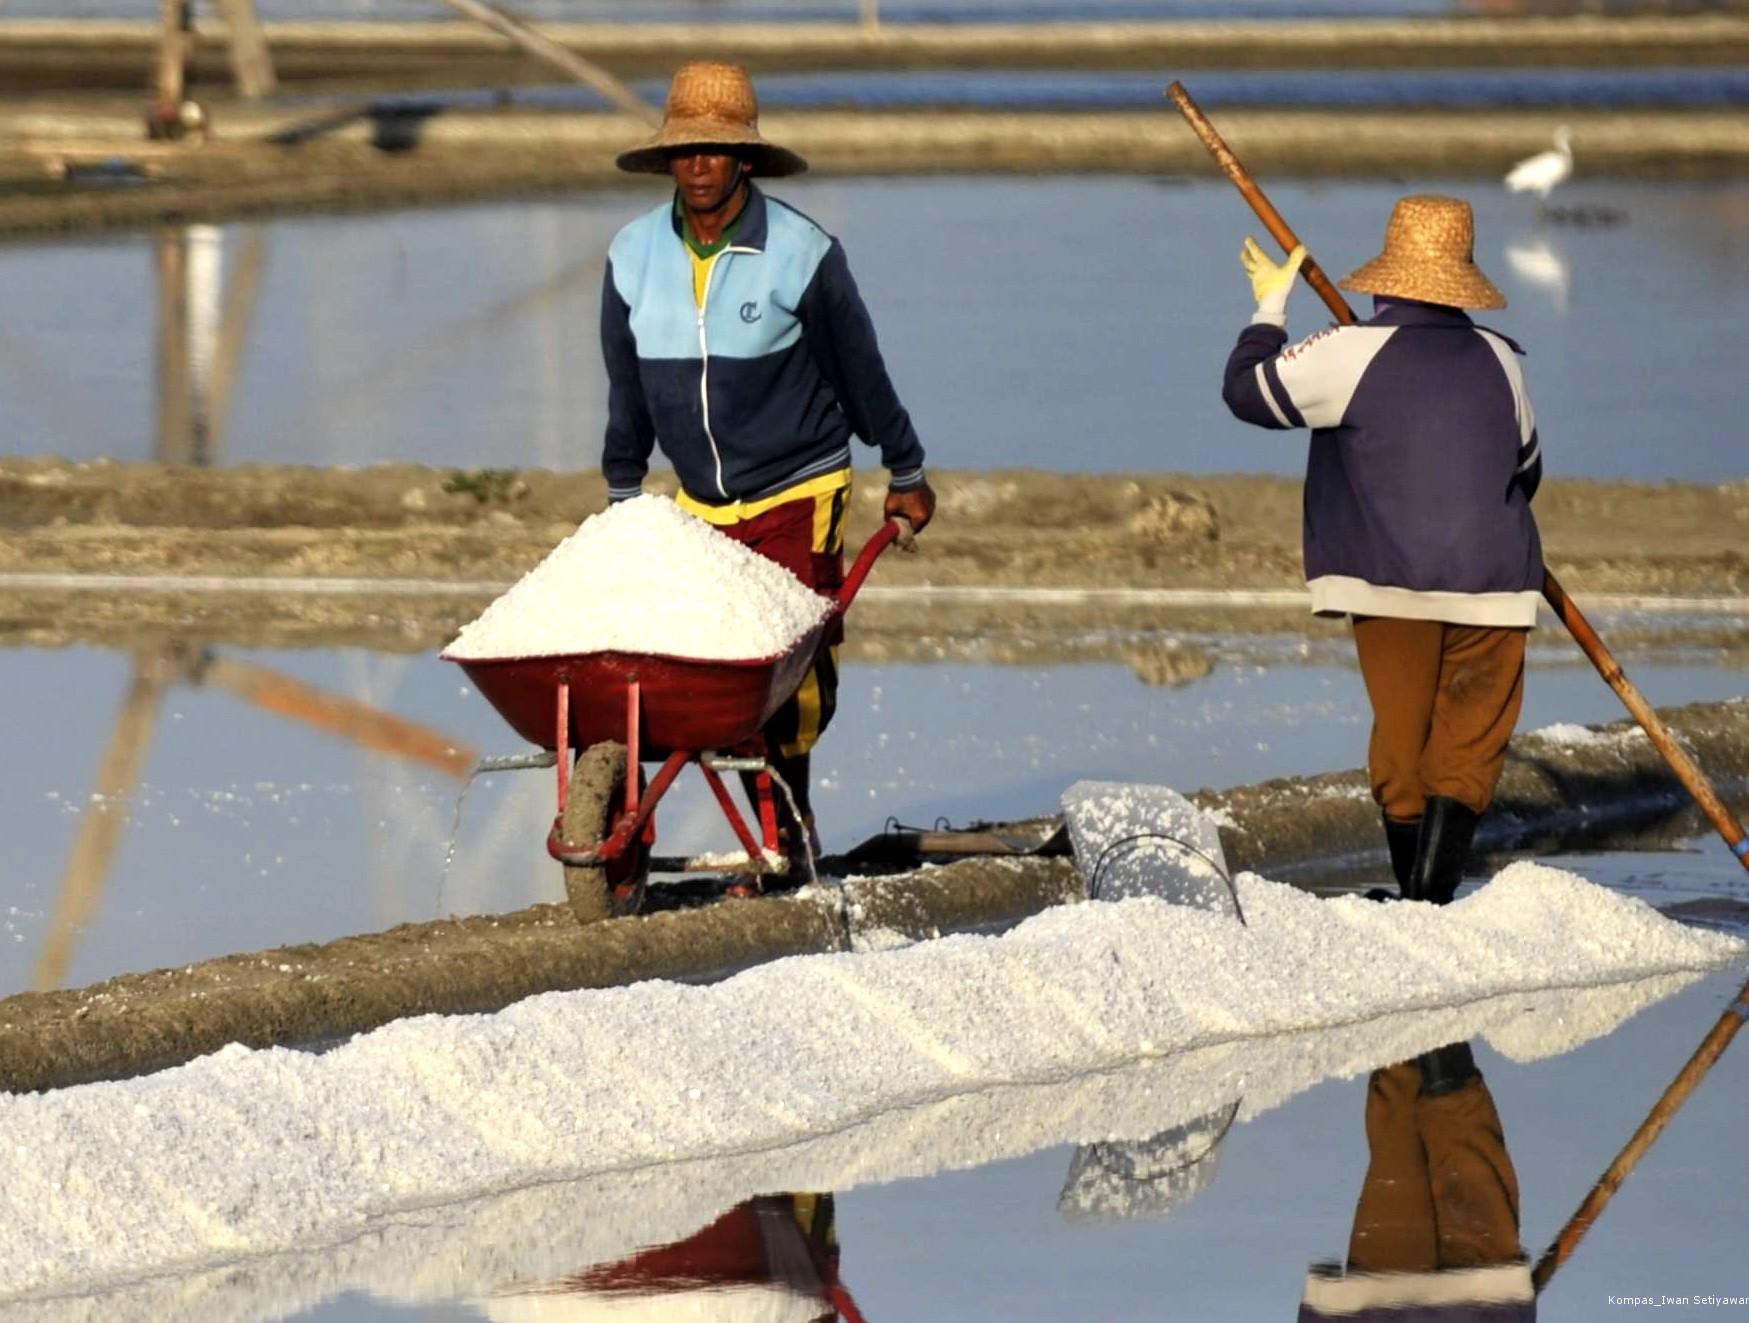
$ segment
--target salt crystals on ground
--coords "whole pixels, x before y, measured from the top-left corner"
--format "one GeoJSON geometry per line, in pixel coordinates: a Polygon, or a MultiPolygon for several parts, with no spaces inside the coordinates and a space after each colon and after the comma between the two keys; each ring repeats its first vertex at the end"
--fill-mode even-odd
{"type": "Polygon", "coordinates": [[[463,630],[442,655],[469,661],[621,651],[708,660],[756,660],[786,652],[829,615],[832,601],[806,587],[787,569],[745,548],[662,496],[646,495],[616,504],[589,519],[463,630]]]}
{"type": "MultiPolygon", "coordinates": [[[[395,1023],[322,1055],[231,1047],[187,1066],[141,1078],[38,1095],[0,1095],[9,1176],[0,1185],[0,1297],[92,1288],[264,1254],[338,1243],[403,1212],[548,1181],[626,1173],[675,1160],[720,1158],[817,1141],[902,1110],[983,1098],[1000,1086],[1040,1086],[1169,1056],[1174,1078],[1234,1050],[1312,1031],[1363,1036],[1341,1059],[1352,1072],[1436,1045],[1461,1026],[1433,1021],[1486,1000],[1713,968],[1744,955],[1743,942],[1674,924],[1643,904],[1546,867],[1520,863],[1449,908],[1321,899],[1247,874],[1236,880],[1248,927],[1215,913],[1144,899],[1056,908],[998,937],[964,935],[872,953],[788,958],[707,987],[664,983],[538,996],[492,1016],[427,1017],[395,1023]],[[1409,1024],[1388,1042],[1370,1037],[1384,1023],[1409,1024]]],[[[1222,1100],[1207,1090],[1183,1103],[1202,1111],[1222,1100]]]]}
{"type": "Polygon", "coordinates": [[[1611,730],[1601,730],[1572,723],[1558,723],[1527,732],[1528,737],[1566,748],[1589,748],[1623,744],[1646,739],[1644,732],[1637,727],[1628,727],[1611,730]]]}

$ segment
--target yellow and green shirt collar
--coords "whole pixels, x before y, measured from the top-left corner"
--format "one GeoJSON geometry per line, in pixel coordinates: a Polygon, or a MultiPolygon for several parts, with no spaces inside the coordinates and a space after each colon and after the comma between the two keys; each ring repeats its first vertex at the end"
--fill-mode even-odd
{"type": "Polygon", "coordinates": [[[730,246],[751,211],[752,198],[750,193],[734,218],[729,223],[715,242],[707,244],[699,241],[695,235],[677,189],[673,203],[676,228],[687,248],[698,259],[707,260],[730,246]]]}

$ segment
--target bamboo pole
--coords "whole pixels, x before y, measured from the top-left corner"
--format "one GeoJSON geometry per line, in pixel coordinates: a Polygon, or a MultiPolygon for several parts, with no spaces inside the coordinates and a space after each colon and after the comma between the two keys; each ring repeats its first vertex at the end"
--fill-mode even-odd
{"type": "Polygon", "coordinates": [[[277,84],[270,48],[253,0],[215,0],[226,26],[229,61],[238,93],[244,100],[256,100],[273,94],[277,84]]]}
{"type": "Polygon", "coordinates": [[[223,232],[216,226],[196,223],[183,229],[186,349],[190,447],[190,463],[205,467],[212,463],[212,423],[209,405],[224,283],[223,232]]]}
{"type": "Polygon", "coordinates": [[[1749,983],[1745,984],[1633,1135],[1541,1257],[1532,1272],[1533,1287],[1540,1294],[1636,1166],[1734,1038],[1749,1014],[1749,983]]]}
{"type": "Polygon", "coordinates": [[[165,228],[157,234],[156,259],[158,282],[158,320],[156,366],[157,406],[157,459],[165,464],[188,464],[194,459],[194,418],[190,387],[189,322],[186,233],[182,228],[165,228]]]}
{"type": "Polygon", "coordinates": [[[454,9],[506,37],[531,55],[599,92],[618,107],[652,124],[660,123],[661,115],[618,78],[599,65],[578,55],[546,35],[538,28],[483,0],[446,0],[454,9]]]}
{"type": "Polygon", "coordinates": [[[1745,869],[1749,871],[1749,834],[1697,764],[1656,715],[1655,711],[1554,576],[1545,571],[1543,595],[1579,646],[1643,730],[1745,869]]]}
{"type": "MultiPolygon", "coordinates": [[[[1232,182],[1284,251],[1290,252],[1301,244],[1298,237],[1260,188],[1182,85],[1175,81],[1167,89],[1167,93],[1227,178],[1232,182]]],[[[1300,272],[1340,323],[1353,324],[1357,319],[1346,301],[1308,251],[1300,272]]]]}
{"type": "Polygon", "coordinates": [[[395,716],[368,705],[324,691],[285,674],[257,664],[211,656],[197,671],[194,678],[207,686],[226,691],[262,709],[336,735],[364,749],[425,765],[454,778],[465,777],[477,759],[477,751],[431,728],[395,716]]]}
{"type": "Polygon", "coordinates": [[[260,225],[247,228],[235,270],[226,282],[204,402],[209,462],[222,457],[231,404],[240,363],[251,330],[266,260],[266,232],[260,225]]]}
{"type": "MultiPolygon", "coordinates": [[[[1543,593],[1553,611],[1642,728],[1683,786],[1688,790],[1744,868],[1749,871],[1749,835],[1699,767],[1678,744],[1555,577],[1545,570],[1543,593]]],[[[1181,83],[1173,82],[1165,91],[1215,160],[1285,252],[1299,246],[1301,241],[1243,166],[1181,83]]],[[[1357,319],[1344,298],[1308,254],[1300,270],[1340,323],[1353,324],[1357,319]]]]}
{"type": "Polygon", "coordinates": [[[136,790],[162,704],[177,667],[170,647],[137,656],[132,681],[99,764],[94,795],[84,810],[60,884],[47,936],[34,971],[33,987],[41,992],[62,986],[79,939],[100,906],[132,796],[136,790]]]}
{"type": "Polygon", "coordinates": [[[179,111],[185,95],[187,64],[191,46],[189,28],[189,0],[160,0],[160,19],[157,54],[153,70],[151,111],[148,121],[154,136],[168,135],[179,120],[179,111]]]}

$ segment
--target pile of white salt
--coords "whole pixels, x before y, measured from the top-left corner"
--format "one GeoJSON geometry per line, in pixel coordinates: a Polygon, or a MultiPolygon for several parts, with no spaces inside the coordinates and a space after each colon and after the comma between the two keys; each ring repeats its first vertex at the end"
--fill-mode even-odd
{"type": "MultiPolygon", "coordinates": [[[[380,1238],[424,1230],[441,1239],[456,1223],[443,1203],[593,1174],[621,1182],[617,1203],[561,1190],[553,1204],[597,1241],[603,1261],[658,1236],[645,1218],[692,1208],[694,1228],[755,1189],[830,1189],[1026,1153],[1031,1146],[1153,1136],[1244,1095],[1241,1121],[1326,1077],[1347,1076],[1483,1033],[1516,1060],[1566,1050],[1647,1004],[1642,990],[1580,1000],[1578,990],[1741,962],[1743,941],[1680,926],[1645,905],[1554,869],[1520,862],[1449,907],[1322,898],[1245,873],[1234,879],[1245,920],[1148,898],[1055,907],[1000,935],[963,934],[877,952],[782,958],[708,985],[664,981],[534,996],[496,1014],[404,1018],[319,1054],[232,1045],[180,1068],[37,1094],[0,1094],[0,1316],[31,1320],[129,1317],[78,1297],[101,1285],[209,1266],[216,1270],[132,1318],[242,1317],[210,1306],[233,1284],[274,1280],[273,1264],[238,1259],[328,1245],[352,1265],[374,1261],[380,1238]],[[1148,1058],[1172,1063],[1127,1100],[1107,1073],[1148,1058]],[[716,1201],[709,1160],[748,1161],[747,1182],[716,1201]],[[65,1314],[34,1313],[23,1295],[65,1298],[65,1314]],[[803,1141],[842,1146],[796,1160],[781,1155],[803,1141]],[[1038,1092],[1079,1079],[1091,1093],[1038,1092]],[[1565,989],[1561,998],[1527,1005],[1526,994],[1565,989]]],[[[549,1238],[571,1231],[564,1215],[546,1223],[519,1218],[549,1238]]]]}
{"type": "Polygon", "coordinates": [[[662,496],[646,495],[616,504],[589,519],[463,630],[442,655],[451,660],[488,660],[620,651],[710,660],[755,660],[785,653],[828,616],[833,602],[805,586],[789,570],[747,549],[662,496]]]}

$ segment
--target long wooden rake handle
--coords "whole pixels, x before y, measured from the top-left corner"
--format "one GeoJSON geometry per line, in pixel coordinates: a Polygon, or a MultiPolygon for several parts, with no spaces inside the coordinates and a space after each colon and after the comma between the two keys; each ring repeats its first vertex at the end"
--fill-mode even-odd
{"type": "MultiPolygon", "coordinates": [[[[1679,745],[1579,609],[1552,574],[1545,571],[1542,595],[1606,682],[1614,690],[1745,869],[1749,871],[1749,834],[1687,752],[1679,745]]],[[[1165,91],[1223,171],[1286,252],[1302,243],[1240,162],[1181,83],[1173,82],[1165,91]]],[[[1300,271],[1340,323],[1352,324],[1358,319],[1342,295],[1308,254],[1300,271]]]]}
{"type": "Polygon", "coordinates": [[[1734,1038],[1749,1014],[1749,983],[1746,983],[1601,1177],[1535,1265],[1532,1275],[1533,1286],[1539,1294],[1573,1251],[1645,1153],[1650,1148],[1734,1038]]]}
{"type": "MultiPolygon", "coordinates": [[[[1301,242],[1181,83],[1175,81],[1166,88],[1166,95],[1172,100],[1222,171],[1234,185],[1285,252],[1291,252],[1301,242]]],[[[1353,324],[1358,318],[1322,269],[1308,253],[1299,271],[1341,324],[1353,324]]]]}
{"type": "Polygon", "coordinates": [[[1749,871],[1749,837],[1743,825],[1687,751],[1676,740],[1579,609],[1552,574],[1545,571],[1542,595],[1604,680],[1620,699],[1744,868],[1749,871]]]}
{"type": "MultiPolygon", "coordinates": [[[[1749,1015],[1749,986],[1747,982],[1537,1263],[1532,1276],[1536,1291],[1541,1292],[1667,1125],[1728,1046],[1749,1015]]],[[[1543,594],[1562,623],[1647,734],[1653,744],[1720,833],[1738,860],[1749,870],[1749,842],[1743,827],[1706,777],[1664,725],[1555,577],[1545,571],[1543,594]]],[[[1181,84],[1174,81],[1166,93],[1285,252],[1301,243],[1181,84]]],[[[1346,300],[1309,257],[1300,269],[1341,324],[1352,324],[1356,319],[1346,300]]]]}

